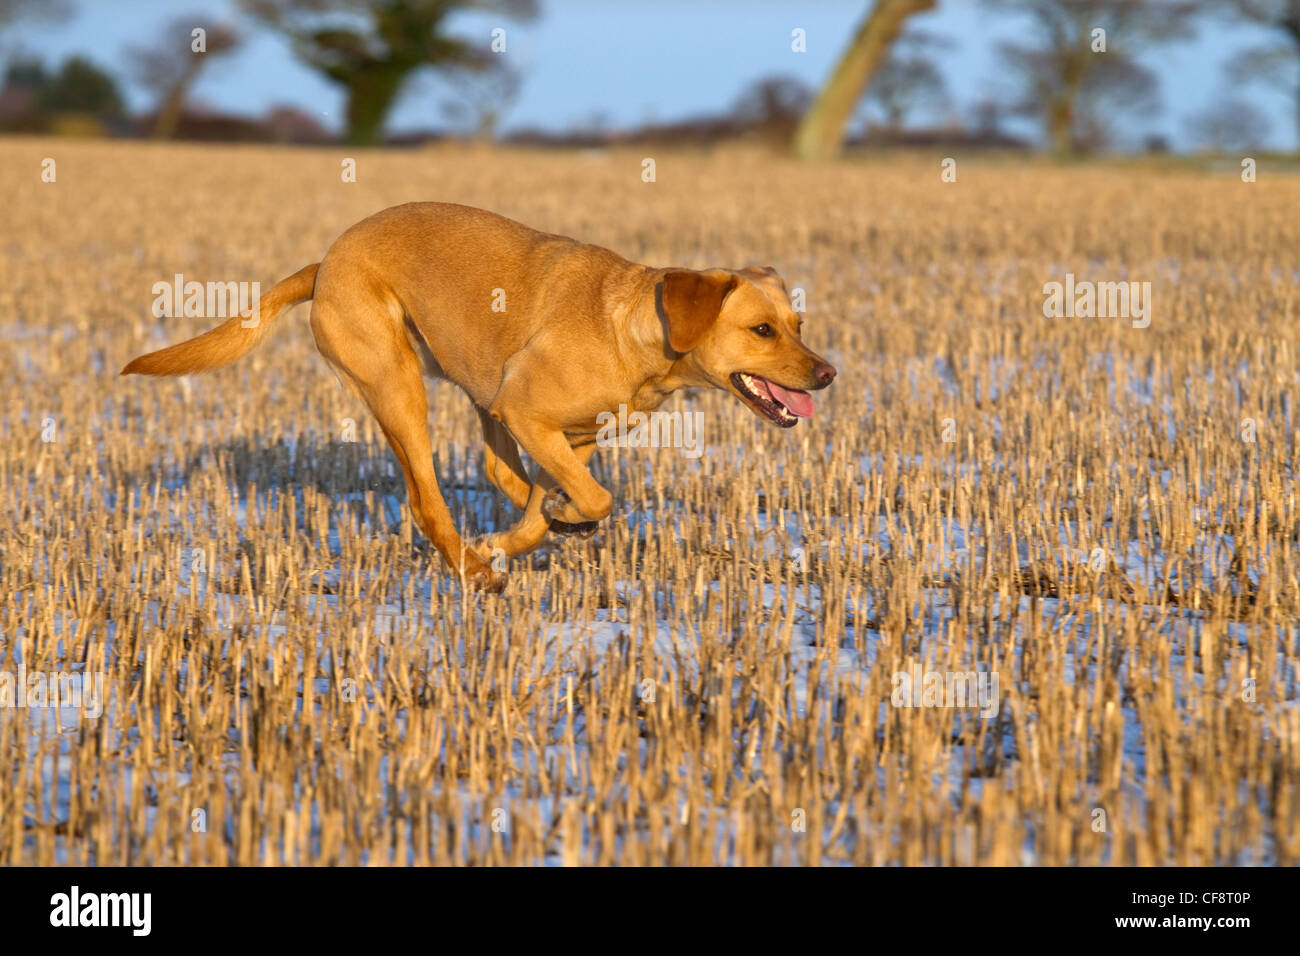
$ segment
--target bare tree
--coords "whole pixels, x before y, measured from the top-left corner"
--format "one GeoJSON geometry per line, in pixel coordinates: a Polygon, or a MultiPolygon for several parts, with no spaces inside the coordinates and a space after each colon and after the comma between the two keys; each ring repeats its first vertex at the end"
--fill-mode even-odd
{"type": "Polygon", "coordinates": [[[207,17],[197,13],[177,17],[168,22],[157,41],[152,46],[133,46],[126,49],[127,58],[135,64],[134,70],[137,82],[156,96],[158,104],[153,136],[159,139],[169,139],[173,137],[179,124],[188,92],[211,57],[218,57],[231,53],[241,39],[232,27],[220,24],[207,25],[207,17]]]}
{"type": "Polygon", "coordinates": [[[380,142],[385,121],[405,83],[418,71],[431,68],[452,72],[484,72],[501,67],[501,59],[490,50],[488,37],[473,41],[448,34],[446,21],[452,14],[465,10],[487,11],[516,19],[536,15],[536,0],[242,0],[245,9],[288,38],[297,57],[345,90],[347,99],[345,111],[348,141],[361,146],[380,142]]]}
{"type": "Polygon", "coordinates": [[[935,8],[936,0],[877,0],[869,15],[865,18],[827,83],[803,118],[794,140],[795,154],[806,159],[826,158],[837,154],[841,146],[845,127],[873,75],[885,58],[908,17],[935,8]]]}
{"type": "Polygon", "coordinates": [[[0,0],[0,29],[21,18],[42,19],[47,20],[67,16],[71,10],[67,0],[0,0]]]}
{"type": "MultiPolygon", "coordinates": [[[[1221,0],[1220,6],[1230,13],[1267,28],[1272,34],[1272,41],[1246,49],[1237,54],[1229,64],[1229,72],[1233,78],[1249,82],[1259,80],[1289,89],[1295,102],[1298,138],[1300,135],[1300,0],[1221,0]]],[[[1300,153],[1300,141],[1296,149],[1300,153]]]]}
{"type": "Polygon", "coordinates": [[[1114,143],[1116,120],[1121,116],[1150,116],[1159,112],[1158,80],[1153,72],[1132,59],[1124,58],[1108,62],[1104,69],[1090,71],[1074,109],[1070,141],[1070,147],[1082,153],[1097,151],[1114,143]]]}
{"type": "Polygon", "coordinates": [[[1108,137],[1111,117],[1121,112],[1152,111],[1156,108],[1155,76],[1136,61],[1137,54],[1150,45],[1191,35],[1193,19],[1202,5],[1192,0],[984,0],[989,7],[1019,14],[1029,19],[1028,42],[1005,42],[999,46],[1001,56],[1021,90],[1012,111],[1041,120],[1052,151],[1062,155],[1097,143],[1108,137]]]}
{"type": "Polygon", "coordinates": [[[454,95],[442,105],[444,114],[453,119],[468,122],[475,140],[488,143],[497,137],[502,116],[509,111],[517,98],[522,86],[522,78],[520,72],[508,64],[502,63],[493,68],[476,72],[460,71],[451,73],[447,80],[454,95]]]}
{"type": "Polygon", "coordinates": [[[756,130],[760,136],[778,149],[787,150],[800,121],[813,99],[813,91],[800,78],[790,75],[773,75],[759,78],[745,87],[736,99],[731,112],[731,119],[743,130],[756,130]]]}
{"type": "MultiPolygon", "coordinates": [[[[72,12],[68,0],[0,0],[0,36],[11,25],[23,19],[35,21],[48,21],[67,16],[72,12]]],[[[0,44],[0,57],[7,57],[13,53],[22,51],[18,45],[10,46],[0,44]]]]}
{"type": "Polygon", "coordinates": [[[974,104],[971,111],[974,119],[975,130],[978,135],[987,139],[996,139],[1001,136],[1004,111],[1004,106],[997,98],[990,96],[981,96],[974,104]]]}
{"type": "Polygon", "coordinates": [[[935,53],[951,47],[950,41],[925,31],[908,31],[898,38],[870,82],[863,104],[865,109],[878,109],[883,116],[887,129],[895,133],[902,129],[909,114],[918,108],[941,104],[946,98],[947,86],[934,60],[935,53]]]}
{"type": "Polygon", "coordinates": [[[813,98],[813,91],[798,77],[790,75],[773,75],[759,78],[745,87],[735,101],[732,112],[738,122],[748,125],[762,125],[774,122],[786,122],[799,119],[808,108],[813,98]]]}
{"type": "Polygon", "coordinates": [[[1262,144],[1268,133],[1268,121],[1261,111],[1248,101],[1237,98],[1225,97],[1217,100],[1207,108],[1187,118],[1185,125],[1188,133],[1198,147],[1220,154],[1258,148],[1262,144]]]}

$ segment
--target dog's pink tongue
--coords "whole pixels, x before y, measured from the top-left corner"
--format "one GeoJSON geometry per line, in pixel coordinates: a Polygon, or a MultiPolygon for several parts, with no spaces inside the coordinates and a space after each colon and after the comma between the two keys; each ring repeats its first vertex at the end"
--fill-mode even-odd
{"type": "Polygon", "coordinates": [[[808,392],[796,390],[787,390],[769,380],[768,385],[772,396],[798,417],[811,418],[814,414],[814,401],[808,392]]]}

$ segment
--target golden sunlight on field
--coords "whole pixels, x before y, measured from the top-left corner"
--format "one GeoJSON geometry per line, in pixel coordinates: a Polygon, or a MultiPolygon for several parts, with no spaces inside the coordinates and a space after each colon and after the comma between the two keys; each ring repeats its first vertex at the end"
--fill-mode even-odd
{"type": "MultiPolygon", "coordinates": [[[[942,183],[938,156],[801,166],[753,151],[656,154],[656,183],[643,183],[641,153],[307,150],[0,140],[0,391],[0,864],[434,863],[1192,864],[1300,861],[1300,519],[1295,492],[1300,180],[1131,165],[1054,166],[959,160],[956,183],[942,183]],[[280,320],[266,345],[233,367],[185,381],[117,377],[128,358],[196,334],[220,320],[153,317],[155,282],[274,282],[320,257],[339,232],[376,210],[418,198],[472,204],[660,266],[771,265],[807,296],[805,339],[841,370],[811,421],[780,431],[720,392],[677,396],[667,409],[702,413],[699,448],[602,449],[594,472],[615,494],[615,511],[591,540],[554,538],[537,554],[511,561],[504,596],[465,595],[409,519],[401,473],[371,418],[317,356],[302,305],[280,320]],[[1133,283],[1132,315],[1044,317],[1048,283],[1133,283]],[[357,156],[357,182],[341,182],[345,155],[357,156]],[[56,160],[56,182],[42,182],[43,158],[56,160]]],[[[484,478],[477,415],[454,386],[429,384],[438,479],[466,535],[507,527],[515,512],[484,478]]]]}

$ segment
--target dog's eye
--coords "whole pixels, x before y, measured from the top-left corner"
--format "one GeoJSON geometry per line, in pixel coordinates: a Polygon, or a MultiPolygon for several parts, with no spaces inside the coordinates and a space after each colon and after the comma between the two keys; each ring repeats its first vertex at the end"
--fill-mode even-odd
{"type": "Polygon", "coordinates": [[[751,331],[752,331],[762,337],[773,337],[775,333],[769,324],[765,323],[752,327],[751,331]]]}

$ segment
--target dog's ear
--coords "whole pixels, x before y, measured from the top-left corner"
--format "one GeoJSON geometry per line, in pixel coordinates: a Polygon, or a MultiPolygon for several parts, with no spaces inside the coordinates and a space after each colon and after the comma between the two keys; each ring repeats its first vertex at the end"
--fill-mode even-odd
{"type": "Polygon", "coordinates": [[[662,304],[667,326],[668,343],[674,352],[683,353],[691,350],[717,318],[725,298],[738,284],[737,277],[720,269],[703,272],[687,270],[675,270],[665,274],[662,284],[662,304]]]}
{"type": "Polygon", "coordinates": [[[745,268],[740,271],[746,274],[754,276],[757,278],[775,278],[780,285],[785,289],[785,284],[783,279],[774,267],[770,266],[759,267],[751,266],[745,268]]]}

